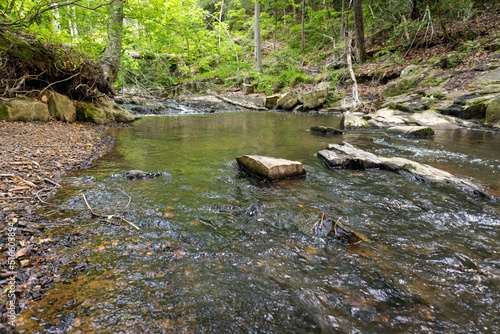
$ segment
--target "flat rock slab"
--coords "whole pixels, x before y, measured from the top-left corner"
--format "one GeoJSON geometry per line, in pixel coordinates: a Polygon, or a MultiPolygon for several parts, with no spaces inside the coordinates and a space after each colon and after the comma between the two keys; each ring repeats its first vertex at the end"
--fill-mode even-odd
{"type": "Polygon", "coordinates": [[[236,159],[239,166],[255,175],[265,178],[267,180],[272,181],[303,176],[307,173],[300,162],[264,156],[250,155],[244,155],[246,156],[237,157],[236,159]]]}
{"type": "Polygon", "coordinates": [[[343,141],[341,144],[330,144],[327,149],[319,152],[318,156],[324,159],[330,167],[336,167],[348,169],[367,169],[376,168],[398,172],[411,174],[417,179],[423,181],[428,181],[451,184],[467,192],[483,197],[496,200],[495,197],[487,193],[477,184],[471,181],[451,174],[447,172],[433,167],[429,165],[419,163],[408,159],[396,157],[391,158],[378,156],[374,154],[357,148],[343,141]]]}

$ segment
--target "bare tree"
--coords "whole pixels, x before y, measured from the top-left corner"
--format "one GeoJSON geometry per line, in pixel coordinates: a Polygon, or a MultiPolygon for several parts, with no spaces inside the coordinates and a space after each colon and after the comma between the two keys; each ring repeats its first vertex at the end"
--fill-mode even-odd
{"type": "Polygon", "coordinates": [[[255,0],[255,20],[254,33],[255,51],[255,55],[257,66],[257,71],[262,74],[262,66],[261,51],[260,30],[260,12],[259,1],[255,0]]]}

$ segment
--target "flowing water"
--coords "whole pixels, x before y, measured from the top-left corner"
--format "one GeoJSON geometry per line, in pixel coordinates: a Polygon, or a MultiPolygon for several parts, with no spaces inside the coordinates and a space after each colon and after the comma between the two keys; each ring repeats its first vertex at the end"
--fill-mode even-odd
{"type": "Polygon", "coordinates": [[[448,185],[419,182],[395,173],[376,170],[362,171],[330,170],[314,155],[330,143],[347,142],[380,155],[405,157],[478,180],[493,193],[498,195],[500,186],[500,134],[464,130],[441,130],[435,139],[419,140],[396,137],[384,142],[382,130],[357,130],[340,137],[317,136],[306,130],[314,125],[339,126],[339,117],[329,115],[302,115],[279,113],[233,112],[224,114],[146,117],[130,128],[109,130],[117,141],[114,151],[100,160],[94,168],[73,173],[66,178],[63,189],[52,200],[55,204],[73,208],[64,212],[46,211],[57,226],[64,218],[73,225],[54,229],[55,239],[87,228],[85,236],[64,252],[77,255],[80,274],[69,276],[23,314],[25,324],[21,327],[23,332],[176,333],[391,333],[441,332],[446,333],[500,333],[500,204],[465,193],[448,185]],[[309,175],[303,179],[266,183],[240,175],[234,157],[245,154],[267,155],[302,161],[309,175]],[[312,227],[323,219],[322,213],[366,235],[372,242],[346,244],[333,237],[321,238],[313,235],[312,227]],[[109,215],[119,214],[140,227],[140,232],[123,222],[129,229],[91,219],[82,194],[93,209],[109,215]],[[131,169],[169,172],[167,176],[141,181],[128,181],[120,173],[131,169]]]}

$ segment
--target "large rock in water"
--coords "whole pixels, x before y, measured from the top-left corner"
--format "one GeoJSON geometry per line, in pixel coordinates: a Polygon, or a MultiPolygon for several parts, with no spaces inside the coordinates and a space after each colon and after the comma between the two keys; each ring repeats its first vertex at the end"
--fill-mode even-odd
{"type": "Polygon", "coordinates": [[[341,144],[330,144],[327,149],[319,152],[318,156],[324,159],[330,167],[337,167],[349,169],[367,169],[376,168],[404,173],[410,173],[417,179],[423,181],[430,181],[442,183],[451,184],[467,192],[483,197],[491,199],[495,199],[495,197],[487,193],[477,184],[469,180],[455,176],[445,171],[433,167],[429,165],[419,163],[408,159],[396,157],[389,158],[378,156],[372,153],[357,148],[343,141],[341,144]]]}
{"type": "Polygon", "coordinates": [[[301,163],[297,161],[294,161],[263,156],[251,155],[246,155],[236,158],[238,165],[244,169],[256,175],[264,178],[270,181],[274,181],[276,180],[304,176],[306,172],[301,163]]]}
{"type": "Polygon", "coordinates": [[[19,98],[11,100],[0,100],[0,120],[13,121],[40,121],[45,122],[49,121],[50,117],[49,111],[47,105],[44,103],[36,101],[30,98],[24,97],[19,98]]]}
{"type": "Polygon", "coordinates": [[[76,110],[74,105],[72,101],[66,96],[55,92],[51,92],[48,99],[48,108],[50,115],[54,118],[59,121],[68,122],[74,122],[76,119],[76,110]]]}
{"type": "Polygon", "coordinates": [[[370,127],[370,124],[364,119],[356,115],[351,112],[344,112],[341,119],[340,128],[342,129],[359,128],[363,128],[370,127]]]}

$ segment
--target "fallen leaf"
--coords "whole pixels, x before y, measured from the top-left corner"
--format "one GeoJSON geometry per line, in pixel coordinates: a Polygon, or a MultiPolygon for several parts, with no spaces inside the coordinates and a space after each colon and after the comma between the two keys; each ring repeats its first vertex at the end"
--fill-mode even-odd
{"type": "Polygon", "coordinates": [[[99,247],[98,245],[98,250],[101,251],[105,249],[105,246],[101,245],[99,247]]]}
{"type": "Polygon", "coordinates": [[[21,257],[25,255],[28,251],[29,250],[26,247],[19,250],[15,253],[15,257],[16,259],[21,257]]]}
{"type": "Polygon", "coordinates": [[[90,143],[87,143],[84,145],[92,147],[94,145],[90,143]]]}
{"type": "Polygon", "coordinates": [[[170,212],[165,212],[164,215],[164,217],[169,218],[173,218],[174,216],[174,214],[170,212]]]}
{"type": "Polygon", "coordinates": [[[191,224],[194,225],[198,225],[201,223],[198,221],[191,221],[191,224]]]}
{"type": "Polygon", "coordinates": [[[172,206],[167,206],[166,208],[167,210],[171,210],[176,209],[172,206]]]}

